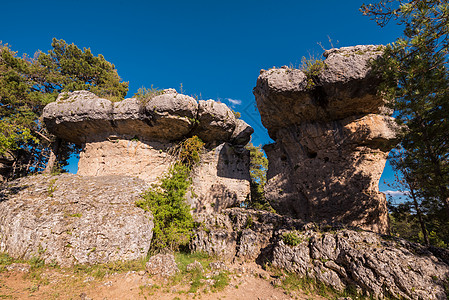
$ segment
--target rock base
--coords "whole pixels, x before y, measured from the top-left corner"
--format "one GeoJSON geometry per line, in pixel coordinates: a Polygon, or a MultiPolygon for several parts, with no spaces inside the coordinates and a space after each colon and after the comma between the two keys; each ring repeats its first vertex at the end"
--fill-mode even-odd
{"type": "Polygon", "coordinates": [[[87,263],[92,264],[121,260],[131,260],[141,258],[146,256],[151,244],[153,225],[150,214],[135,206],[135,202],[147,186],[145,182],[136,178],[121,176],[85,177],[69,174],[64,174],[59,176],[46,176],[42,175],[32,176],[13,181],[0,191],[0,251],[8,253],[11,257],[29,259],[40,256],[47,263],[55,262],[62,266],[87,263]]]}
{"type": "Polygon", "coordinates": [[[348,287],[354,288],[360,293],[378,299],[390,296],[402,299],[446,299],[445,286],[449,277],[448,250],[429,248],[400,239],[369,232],[340,227],[325,226],[320,229],[311,223],[303,223],[297,220],[267,212],[233,208],[216,215],[197,215],[198,221],[202,223],[190,247],[196,251],[202,251],[232,261],[255,261],[261,265],[268,265],[313,278],[340,291],[348,287]]]}

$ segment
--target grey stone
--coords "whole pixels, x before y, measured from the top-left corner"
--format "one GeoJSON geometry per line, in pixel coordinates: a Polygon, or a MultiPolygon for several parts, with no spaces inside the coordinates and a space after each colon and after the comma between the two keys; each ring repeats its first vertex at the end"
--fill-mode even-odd
{"type": "Polygon", "coordinates": [[[207,143],[215,141],[228,141],[231,137],[236,125],[235,117],[231,110],[223,103],[217,102],[213,100],[200,100],[198,106],[198,127],[192,132],[207,143]]]}
{"type": "Polygon", "coordinates": [[[210,262],[209,266],[212,271],[229,271],[229,269],[225,263],[221,261],[210,262]]]}
{"type": "MultiPolygon", "coordinates": [[[[192,245],[197,250],[217,255],[219,249],[226,249],[220,257],[229,261],[244,259],[250,262],[254,261],[262,265],[269,263],[288,272],[293,272],[313,278],[340,291],[350,286],[362,294],[375,299],[382,299],[388,296],[406,299],[446,299],[445,288],[449,274],[449,266],[444,260],[447,255],[446,251],[429,248],[400,239],[383,236],[374,232],[350,230],[340,227],[328,227],[329,232],[318,232],[306,223],[273,213],[236,208],[222,210],[221,214],[203,215],[198,219],[202,225],[198,229],[192,245]],[[298,237],[299,245],[293,246],[284,244],[283,235],[291,232],[298,237]],[[217,243],[221,243],[221,248],[215,248],[217,243]],[[221,241],[216,238],[218,234],[222,237],[221,241]],[[252,221],[248,222],[250,216],[252,221]]],[[[219,268],[211,265],[212,270],[219,268]]]]}
{"type": "Polygon", "coordinates": [[[147,187],[146,183],[139,179],[122,176],[84,177],[71,174],[64,174],[59,176],[48,176],[40,175],[23,178],[11,182],[1,192],[4,197],[0,204],[0,251],[8,253],[11,257],[28,259],[39,257],[50,263],[56,262],[62,266],[69,266],[75,264],[91,264],[122,260],[131,260],[145,257],[151,244],[153,226],[151,214],[135,206],[135,202],[147,187]]]}
{"type": "Polygon", "coordinates": [[[204,269],[201,263],[195,260],[194,262],[187,265],[186,267],[186,271],[189,272],[196,270],[202,272],[204,271],[204,269]]]}
{"type": "Polygon", "coordinates": [[[254,129],[244,121],[241,119],[236,119],[236,126],[233,132],[231,137],[231,141],[233,144],[245,146],[250,141],[252,133],[254,132],[254,129]]]}
{"type": "Polygon", "coordinates": [[[118,136],[132,138],[136,136],[142,139],[161,142],[176,141],[192,134],[197,135],[206,143],[235,141],[238,145],[243,145],[249,138],[252,132],[252,128],[242,121],[238,122],[239,126],[237,131],[233,134],[237,124],[234,114],[225,104],[210,100],[197,102],[194,98],[178,93],[173,89],[168,89],[148,99],[132,98],[113,103],[109,100],[100,98],[88,91],[77,91],[69,93],[62,93],[58,96],[57,101],[49,104],[44,108],[43,119],[49,131],[59,137],[71,142],[78,144],[95,141],[102,141],[111,136],[118,136]]]}
{"type": "Polygon", "coordinates": [[[179,270],[174,257],[172,254],[158,254],[149,258],[149,260],[146,264],[146,269],[149,274],[164,277],[169,277],[175,275],[179,270]]]}
{"type": "Polygon", "coordinates": [[[385,195],[378,190],[378,185],[389,151],[396,142],[396,126],[393,118],[386,115],[385,102],[378,94],[378,87],[381,80],[370,69],[369,62],[381,55],[383,46],[352,46],[325,52],[324,68],[313,78],[313,85],[303,71],[288,68],[274,69],[262,72],[258,79],[254,92],[263,123],[276,143],[264,147],[269,163],[265,193],[266,197],[277,211],[303,220],[330,224],[341,223],[383,233],[388,233],[387,207],[385,195]]]}

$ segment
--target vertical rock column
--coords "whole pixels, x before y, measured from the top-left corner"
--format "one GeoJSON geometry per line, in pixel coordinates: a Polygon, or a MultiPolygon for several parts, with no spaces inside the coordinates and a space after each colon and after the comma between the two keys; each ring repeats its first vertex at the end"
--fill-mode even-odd
{"type": "Polygon", "coordinates": [[[341,223],[383,233],[388,232],[387,209],[385,195],[378,190],[378,182],[383,171],[388,153],[394,144],[395,135],[393,118],[386,113],[383,99],[377,94],[380,81],[370,70],[368,62],[381,54],[382,46],[357,46],[328,50],[323,54],[326,58],[318,75],[307,75],[301,70],[284,67],[261,72],[254,92],[263,123],[275,143],[264,147],[269,160],[268,180],[265,192],[270,203],[281,213],[286,214],[308,221],[323,223],[341,223]]]}

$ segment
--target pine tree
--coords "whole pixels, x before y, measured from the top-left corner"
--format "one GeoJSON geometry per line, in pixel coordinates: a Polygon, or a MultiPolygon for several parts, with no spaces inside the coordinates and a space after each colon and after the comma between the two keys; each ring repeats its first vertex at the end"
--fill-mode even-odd
{"type": "Polygon", "coordinates": [[[435,218],[439,218],[441,226],[447,227],[449,219],[449,120],[449,75],[447,67],[448,63],[449,5],[447,1],[437,0],[415,0],[407,1],[383,0],[375,4],[363,5],[361,9],[363,13],[372,17],[380,26],[384,26],[391,20],[395,20],[400,24],[404,25],[404,36],[386,47],[383,57],[374,64],[374,68],[381,73],[385,80],[382,86],[382,92],[396,112],[397,121],[401,124],[401,151],[396,153],[395,168],[405,174],[413,174],[413,180],[416,193],[425,198],[428,208],[428,213],[435,218]]]}
{"type": "Polygon", "coordinates": [[[89,90],[97,95],[114,101],[123,99],[128,89],[128,83],[122,82],[113,64],[106,61],[102,55],[94,56],[89,49],[80,49],[74,44],[68,44],[63,40],[53,39],[52,48],[48,53],[37,52],[32,59],[26,55],[20,57],[6,44],[0,44],[0,157],[11,159],[14,161],[12,170],[7,177],[12,177],[24,175],[30,172],[43,170],[52,171],[56,165],[64,165],[71,153],[76,150],[75,146],[55,139],[48,133],[40,120],[42,111],[46,104],[56,100],[57,95],[64,91],[89,90]],[[50,161],[55,164],[46,164],[50,161]]]}

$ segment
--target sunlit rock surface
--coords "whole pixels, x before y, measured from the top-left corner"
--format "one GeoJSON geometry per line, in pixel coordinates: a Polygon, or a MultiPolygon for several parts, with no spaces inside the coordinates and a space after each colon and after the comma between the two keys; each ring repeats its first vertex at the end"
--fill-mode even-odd
{"type": "Polygon", "coordinates": [[[378,191],[378,183],[384,167],[389,150],[394,146],[395,135],[393,118],[389,116],[384,101],[378,94],[380,79],[371,72],[368,62],[381,54],[382,46],[356,46],[329,50],[325,52],[324,66],[319,73],[309,77],[301,70],[284,67],[261,72],[254,92],[263,123],[275,143],[264,147],[269,160],[268,181],[265,190],[267,198],[278,211],[304,220],[325,223],[342,223],[384,233],[388,232],[388,222],[385,195],[378,191]]]}

